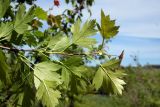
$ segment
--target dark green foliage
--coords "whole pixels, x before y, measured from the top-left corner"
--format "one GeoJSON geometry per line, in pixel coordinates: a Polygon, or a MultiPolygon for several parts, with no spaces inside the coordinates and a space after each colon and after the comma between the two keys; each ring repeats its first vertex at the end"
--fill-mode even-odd
{"type": "Polygon", "coordinates": [[[4,84],[8,85],[6,84],[11,84],[11,82],[9,76],[10,68],[7,64],[6,62],[6,58],[3,52],[2,51],[1,49],[0,52],[0,78],[2,82],[3,80],[4,84]]]}

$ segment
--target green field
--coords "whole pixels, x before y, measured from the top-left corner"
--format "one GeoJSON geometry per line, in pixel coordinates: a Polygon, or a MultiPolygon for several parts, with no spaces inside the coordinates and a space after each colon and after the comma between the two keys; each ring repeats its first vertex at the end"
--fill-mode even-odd
{"type": "Polygon", "coordinates": [[[91,95],[79,96],[77,102],[75,102],[75,107],[160,107],[160,70],[159,68],[147,67],[138,67],[134,68],[132,67],[129,67],[125,68],[127,75],[125,78],[126,83],[125,89],[122,96],[117,96],[119,97],[112,95],[113,96],[97,95],[91,95]]]}

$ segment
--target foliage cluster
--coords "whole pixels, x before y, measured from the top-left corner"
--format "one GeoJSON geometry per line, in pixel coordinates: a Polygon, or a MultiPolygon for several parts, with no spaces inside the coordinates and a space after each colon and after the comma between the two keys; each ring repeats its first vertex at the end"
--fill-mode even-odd
{"type": "MultiPolygon", "coordinates": [[[[22,2],[21,0],[15,1],[5,0],[0,0],[0,70],[0,106],[15,107],[19,106],[26,107],[35,107],[44,106],[48,107],[63,106],[67,104],[72,107],[75,96],[80,94],[97,93],[102,89],[107,94],[122,94],[123,86],[125,83],[122,79],[124,73],[119,68],[123,54],[121,54],[119,58],[108,54],[104,48],[105,41],[115,36],[118,32],[118,28],[115,24],[115,20],[110,19],[109,15],[106,16],[102,10],[101,13],[101,22],[100,26],[95,20],[87,20],[83,25],[78,14],[83,9],[85,5],[89,6],[92,5],[91,0],[78,0],[75,2],[79,5],[75,5],[76,9],[70,13],[64,13],[56,16],[49,14],[40,7],[36,6],[36,4],[30,6],[27,12],[26,9],[25,2],[29,4],[33,4],[33,1],[27,0],[22,2]],[[97,32],[101,33],[103,38],[102,45],[97,46],[97,41],[93,37],[97,32]],[[86,64],[91,61],[95,61],[98,65],[98,70],[96,71],[91,70],[86,64]],[[40,30],[43,25],[42,21],[47,22],[50,27],[44,30],[40,30]],[[99,64],[96,59],[103,56],[106,60],[99,64]],[[87,75],[88,74],[93,74],[93,76],[87,75]],[[17,4],[13,5],[16,1],[17,4]],[[74,17],[70,18],[69,15],[74,17]]],[[[72,2],[73,6],[75,1],[71,0],[72,1],[67,0],[66,3],[72,2]]]]}

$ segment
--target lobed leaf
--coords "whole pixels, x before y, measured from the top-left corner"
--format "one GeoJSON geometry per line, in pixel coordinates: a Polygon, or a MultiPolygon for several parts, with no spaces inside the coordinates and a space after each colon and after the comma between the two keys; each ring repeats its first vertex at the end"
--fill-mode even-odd
{"type": "Polygon", "coordinates": [[[35,10],[34,15],[35,13],[35,16],[42,20],[47,20],[47,12],[42,9],[41,7],[37,7],[35,10]]]}
{"type": "Polygon", "coordinates": [[[43,82],[43,80],[55,82],[57,85],[61,84],[61,82],[60,75],[54,71],[60,70],[58,69],[62,68],[58,65],[51,62],[43,62],[36,64],[34,70],[34,76],[35,74],[34,80],[36,88],[38,89],[39,86],[41,82],[41,79],[43,82]]]}
{"type": "Polygon", "coordinates": [[[7,63],[6,64],[6,59],[4,53],[3,54],[2,50],[0,50],[0,79],[3,83],[4,82],[5,85],[7,85],[11,83],[11,81],[9,75],[9,71],[10,69],[7,63]]]}
{"type": "Polygon", "coordinates": [[[82,27],[81,29],[81,27],[80,20],[79,20],[72,26],[71,31],[73,33],[73,37],[72,42],[74,44],[76,44],[80,46],[88,48],[92,46],[90,45],[94,45],[96,42],[96,40],[92,38],[89,38],[89,36],[92,36],[96,34],[97,30],[95,28],[95,20],[87,21],[85,23],[82,27]]]}
{"type": "Polygon", "coordinates": [[[69,42],[69,38],[66,36],[64,36],[60,33],[58,34],[50,39],[50,40],[47,47],[51,49],[51,51],[56,51],[61,52],[65,50],[70,44],[69,42]]]}
{"type": "Polygon", "coordinates": [[[57,100],[61,97],[61,93],[57,90],[54,90],[48,86],[47,85],[44,81],[40,84],[40,85],[36,94],[37,99],[42,101],[42,104],[47,107],[54,107],[60,102],[57,100]]]}
{"type": "Polygon", "coordinates": [[[123,74],[125,73],[121,72],[119,71],[121,70],[115,71],[118,70],[113,68],[117,68],[117,64],[119,66],[120,63],[119,60],[113,59],[100,66],[93,79],[93,85],[95,86],[96,90],[101,89],[99,88],[103,88],[106,92],[114,94],[120,94],[120,95],[122,94],[123,86],[124,84],[125,86],[125,82],[121,79],[120,78],[125,75],[123,74]]]}
{"type": "Polygon", "coordinates": [[[119,26],[115,26],[115,20],[111,20],[109,15],[105,16],[104,12],[103,11],[102,9],[101,12],[101,26],[100,31],[101,35],[107,39],[109,39],[115,36],[118,32],[119,26]]]}
{"type": "Polygon", "coordinates": [[[13,24],[8,22],[9,23],[1,23],[0,26],[0,38],[4,38],[11,35],[11,34],[13,30],[13,24]]]}
{"type": "Polygon", "coordinates": [[[70,80],[70,75],[71,75],[69,71],[65,68],[63,66],[62,71],[62,79],[66,88],[68,88],[70,80]]]}
{"type": "Polygon", "coordinates": [[[0,19],[4,16],[10,4],[10,0],[0,0],[0,19]]]}
{"type": "Polygon", "coordinates": [[[102,64],[104,68],[109,69],[107,68],[115,69],[113,68],[118,68],[120,65],[121,61],[118,59],[115,58],[111,59],[105,63],[103,64],[102,64]]]}
{"type": "Polygon", "coordinates": [[[26,9],[24,4],[21,4],[19,7],[18,11],[17,12],[15,21],[14,26],[15,31],[20,34],[22,34],[26,31],[30,29],[28,24],[27,23],[31,22],[34,17],[34,7],[31,7],[27,13],[25,13],[25,9],[26,9]]]}
{"type": "Polygon", "coordinates": [[[98,70],[95,75],[93,79],[93,83],[95,86],[96,90],[97,90],[102,86],[104,73],[102,70],[103,69],[98,69],[98,70]]]}

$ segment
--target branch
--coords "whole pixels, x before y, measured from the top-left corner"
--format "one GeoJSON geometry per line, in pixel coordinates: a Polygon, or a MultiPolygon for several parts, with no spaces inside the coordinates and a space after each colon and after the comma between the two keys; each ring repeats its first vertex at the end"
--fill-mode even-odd
{"type": "Polygon", "coordinates": [[[0,48],[12,51],[31,51],[36,52],[38,50],[32,49],[19,49],[11,47],[3,46],[0,45],[0,48]]]}
{"type": "Polygon", "coordinates": [[[57,54],[70,56],[87,56],[87,54],[83,53],[71,53],[59,52],[46,52],[44,53],[53,54],[57,54]]]}
{"type": "MultiPolygon", "coordinates": [[[[56,54],[70,56],[82,56],[95,55],[99,55],[101,54],[98,52],[94,52],[86,54],[87,53],[73,53],[59,52],[43,52],[41,53],[52,54],[56,54]]],[[[0,44],[0,48],[7,50],[13,51],[16,52],[22,51],[25,52],[40,52],[38,50],[34,49],[19,49],[5,46],[1,46],[0,44]]],[[[111,55],[104,53],[103,53],[100,55],[114,56],[119,57],[116,55],[111,55]]]]}

